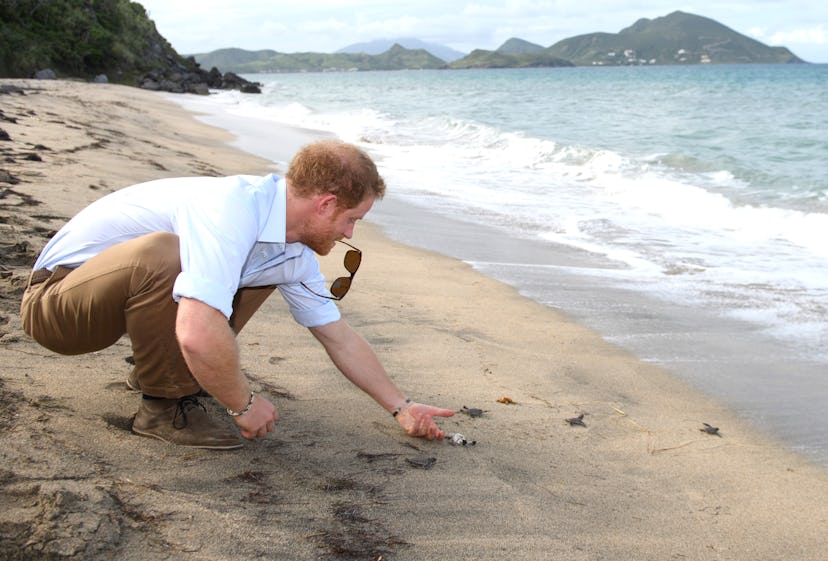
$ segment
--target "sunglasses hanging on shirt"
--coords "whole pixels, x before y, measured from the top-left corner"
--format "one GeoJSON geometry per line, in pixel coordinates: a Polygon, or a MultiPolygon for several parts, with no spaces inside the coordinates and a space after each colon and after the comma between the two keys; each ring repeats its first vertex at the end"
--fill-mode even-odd
{"type": "Polygon", "coordinates": [[[350,248],[345,254],[344,259],[344,268],[350,273],[348,277],[343,276],[336,279],[332,282],[329,291],[331,296],[318,293],[309,287],[303,282],[300,284],[307,290],[317,296],[337,301],[343,299],[350,289],[353,279],[361,263],[361,250],[342,240],[337,240],[350,248]]]}

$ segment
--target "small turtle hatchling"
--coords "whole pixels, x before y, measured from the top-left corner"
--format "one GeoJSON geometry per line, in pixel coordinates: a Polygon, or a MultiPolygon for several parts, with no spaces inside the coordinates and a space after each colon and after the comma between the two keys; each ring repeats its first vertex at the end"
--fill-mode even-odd
{"type": "Polygon", "coordinates": [[[719,431],[719,427],[715,427],[703,422],[704,427],[700,429],[699,430],[708,434],[717,436],[722,437],[722,436],[719,431]]]}
{"type": "Polygon", "coordinates": [[[586,427],[586,426],[583,420],[586,413],[582,413],[576,417],[564,419],[571,426],[579,426],[586,427]]]}
{"type": "Polygon", "coordinates": [[[481,417],[484,412],[482,409],[476,408],[468,408],[465,404],[459,412],[467,415],[470,417],[481,417]]]}

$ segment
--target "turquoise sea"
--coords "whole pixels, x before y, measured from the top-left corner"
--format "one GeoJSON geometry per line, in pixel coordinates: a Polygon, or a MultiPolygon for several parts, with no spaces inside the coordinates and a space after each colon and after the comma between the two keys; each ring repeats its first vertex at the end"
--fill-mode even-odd
{"type": "Polygon", "coordinates": [[[267,157],[270,147],[256,144],[242,121],[272,121],[327,131],[364,147],[376,158],[391,192],[372,215],[395,238],[467,260],[483,273],[512,284],[529,297],[564,311],[645,360],[656,362],[727,403],[760,428],[826,466],[828,460],[828,282],[828,65],[748,65],[730,66],[580,68],[245,75],[265,85],[261,96],[222,91],[204,100],[184,102],[240,136],[267,157]]]}

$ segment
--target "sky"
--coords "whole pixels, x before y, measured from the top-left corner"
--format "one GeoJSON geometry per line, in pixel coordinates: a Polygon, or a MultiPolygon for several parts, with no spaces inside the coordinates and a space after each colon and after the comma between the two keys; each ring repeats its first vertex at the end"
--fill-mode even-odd
{"type": "Polygon", "coordinates": [[[785,46],[806,62],[828,63],[828,3],[815,0],[730,0],[687,2],[652,0],[478,0],[474,1],[448,0],[138,0],[155,22],[158,30],[180,54],[194,54],[232,47],[248,50],[270,49],[281,52],[333,52],[350,44],[380,39],[411,38],[445,45],[467,54],[476,48],[494,50],[513,36],[547,47],[563,39],[582,34],[597,32],[616,33],[643,18],[654,19],[678,10],[710,18],[740,33],[772,46],[785,46]]]}

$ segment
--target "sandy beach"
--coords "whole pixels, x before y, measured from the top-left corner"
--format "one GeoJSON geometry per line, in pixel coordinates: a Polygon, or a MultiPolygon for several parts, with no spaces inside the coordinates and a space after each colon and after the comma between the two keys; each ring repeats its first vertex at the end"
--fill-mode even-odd
{"type": "MultiPolygon", "coordinates": [[[[342,377],[310,334],[293,322],[277,294],[239,335],[243,366],[256,389],[274,400],[281,415],[276,432],[237,451],[219,452],[179,448],[130,433],[139,395],[125,387],[131,350],[126,338],[104,352],[67,358],[44,350],[22,333],[17,310],[31,264],[50,235],[86,204],[121,187],[160,177],[282,172],[275,164],[232,147],[228,133],[200,122],[160,94],[120,86],[56,81],[0,80],[0,128],[9,135],[0,147],[0,559],[155,560],[331,559],[336,560],[770,560],[817,561],[828,558],[828,471],[801,458],[740,420],[728,409],[665,372],[604,341],[600,335],[482,275],[463,262],[391,242],[371,220],[358,226],[353,242],[365,253],[353,290],[341,304],[344,317],[368,339],[395,380],[413,399],[458,410],[456,417],[438,421],[444,431],[463,433],[475,445],[457,446],[406,437],[390,416],[342,377]],[[422,455],[436,460],[428,470],[410,463],[422,455]],[[719,428],[719,434],[703,433],[704,422],[719,428]],[[464,407],[483,410],[481,416],[464,415],[464,407]]],[[[284,127],[262,142],[279,142],[288,155],[313,134],[284,127]]],[[[322,263],[331,276],[341,274],[341,254],[333,254],[322,263]]],[[[208,401],[217,416],[222,408],[208,401]]]]}

